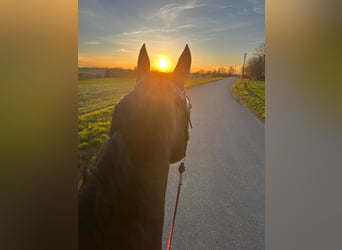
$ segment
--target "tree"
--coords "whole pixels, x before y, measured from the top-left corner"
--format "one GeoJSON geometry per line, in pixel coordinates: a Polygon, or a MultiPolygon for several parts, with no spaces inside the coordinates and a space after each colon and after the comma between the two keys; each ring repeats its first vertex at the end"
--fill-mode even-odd
{"type": "Polygon", "coordinates": [[[224,67],[219,67],[217,71],[217,73],[221,74],[225,74],[226,72],[226,68],[224,67]]]}
{"type": "Polygon", "coordinates": [[[260,44],[260,45],[256,50],[253,56],[254,57],[249,58],[247,62],[246,72],[251,79],[261,80],[265,80],[265,44],[260,44]]]}
{"type": "Polygon", "coordinates": [[[229,66],[228,73],[231,77],[235,72],[234,67],[233,66],[229,66]]]}

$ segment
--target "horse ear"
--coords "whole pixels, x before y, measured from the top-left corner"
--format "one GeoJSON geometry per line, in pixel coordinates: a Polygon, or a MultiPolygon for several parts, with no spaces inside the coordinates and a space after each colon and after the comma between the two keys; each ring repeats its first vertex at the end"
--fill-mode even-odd
{"type": "Polygon", "coordinates": [[[189,48],[187,44],[179,59],[176,66],[174,71],[173,74],[175,82],[176,83],[178,87],[183,88],[183,86],[187,78],[190,71],[191,61],[191,53],[189,48]]]}
{"type": "Polygon", "coordinates": [[[142,75],[148,73],[150,69],[150,62],[145,45],[144,43],[140,51],[138,59],[137,70],[137,78],[140,79],[142,75]]]}

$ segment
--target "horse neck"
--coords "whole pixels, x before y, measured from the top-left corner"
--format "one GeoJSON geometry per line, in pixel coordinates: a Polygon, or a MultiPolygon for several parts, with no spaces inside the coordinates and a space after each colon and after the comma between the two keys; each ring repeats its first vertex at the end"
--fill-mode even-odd
{"type": "Polygon", "coordinates": [[[139,207],[137,214],[162,215],[164,210],[164,203],[167,184],[169,162],[168,155],[163,147],[155,147],[152,145],[147,143],[139,145],[135,144],[131,145],[127,142],[127,138],[120,132],[116,132],[111,140],[117,145],[116,150],[119,152],[116,155],[116,159],[111,161],[109,168],[114,170],[111,175],[115,178],[113,182],[120,183],[120,191],[127,198],[124,198],[126,203],[132,208],[139,207]],[[141,148],[144,144],[144,150],[141,148]],[[154,204],[152,208],[150,204],[154,204]]]}

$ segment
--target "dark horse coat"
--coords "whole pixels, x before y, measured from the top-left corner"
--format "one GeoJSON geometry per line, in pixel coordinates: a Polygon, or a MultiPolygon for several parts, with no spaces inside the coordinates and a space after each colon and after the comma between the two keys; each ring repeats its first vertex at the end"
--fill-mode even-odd
{"type": "Polygon", "coordinates": [[[119,249],[160,250],[162,245],[162,232],[164,217],[164,206],[169,164],[181,160],[185,155],[188,138],[188,130],[189,112],[186,105],[186,98],[183,85],[190,70],[191,58],[190,49],[186,46],[172,74],[150,72],[150,61],[144,44],[139,54],[137,70],[137,81],[134,89],[117,104],[113,112],[111,130],[110,134],[97,158],[97,162],[88,172],[79,192],[79,249],[119,249]]]}

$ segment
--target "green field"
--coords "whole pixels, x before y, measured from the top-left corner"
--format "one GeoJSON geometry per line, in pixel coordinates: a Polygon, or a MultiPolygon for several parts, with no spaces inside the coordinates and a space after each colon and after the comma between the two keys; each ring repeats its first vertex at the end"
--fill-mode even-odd
{"type": "Polygon", "coordinates": [[[238,80],[232,87],[232,91],[235,97],[247,108],[257,116],[260,120],[265,121],[265,82],[263,81],[253,81],[245,79],[241,80],[238,80]]]}
{"type": "MultiPolygon", "coordinates": [[[[113,78],[98,78],[94,79],[78,80],[78,129],[78,165],[80,173],[93,164],[97,153],[104,140],[109,132],[113,108],[118,101],[131,90],[135,83],[135,79],[113,78]]],[[[222,79],[222,78],[197,78],[195,79],[189,79],[185,85],[188,88],[198,85],[222,79]]]]}

